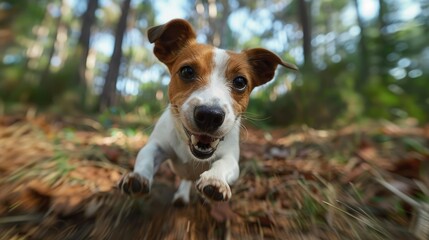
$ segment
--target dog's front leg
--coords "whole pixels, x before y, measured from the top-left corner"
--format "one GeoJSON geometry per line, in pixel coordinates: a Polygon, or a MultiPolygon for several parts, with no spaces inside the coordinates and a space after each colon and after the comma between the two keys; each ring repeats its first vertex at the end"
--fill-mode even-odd
{"type": "Polygon", "coordinates": [[[206,197],[212,200],[217,201],[226,201],[230,199],[232,194],[231,193],[230,185],[236,181],[239,175],[239,171],[238,160],[231,156],[226,156],[214,162],[213,163],[210,169],[206,171],[201,174],[199,179],[196,184],[197,190],[206,197]]]}
{"type": "Polygon", "coordinates": [[[163,150],[159,146],[156,142],[152,141],[151,143],[150,141],[138,152],[137,158],[133,172],[128,173],[123,176],[118,185],[119,189],[123,192],[130,195],[141,195],[149,193],[153,179],[154,175],[158,169],[161,163],[167,159],[167,156],[163,150]]]}

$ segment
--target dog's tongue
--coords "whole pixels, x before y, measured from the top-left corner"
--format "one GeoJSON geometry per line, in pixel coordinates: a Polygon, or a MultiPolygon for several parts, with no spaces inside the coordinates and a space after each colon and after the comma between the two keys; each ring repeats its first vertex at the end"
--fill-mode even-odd
{"type": "Polygon", "coordinates": [[[209,144],[215,140],[211,137],[206,135],[198,135],[197,137],[198,141],[204,144],[209,144]]]}

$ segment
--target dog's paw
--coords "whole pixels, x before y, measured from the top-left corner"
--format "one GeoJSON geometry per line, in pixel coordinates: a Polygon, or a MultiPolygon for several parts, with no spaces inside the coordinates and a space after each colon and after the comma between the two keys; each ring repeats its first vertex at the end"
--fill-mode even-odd
{"type": "Polygon", "coordinates": [[[141,176],[137,173],[133,172],[128,172],[130,173],[125,174],[119,182],[118,184],[118,188],[124,193],[130,195],[143,195],[149,193],[150,190],[149,186],[149,182],[146,178],[141,176]]]}
{"type": "Polygon", "coordinates": [[[206,197],[212,200],[217,201],[228,201],[231,197],[231,191],[229,185],[225,182],[219,179],[215,178],[208,178],[202,177],[197,181],[196,186],[197,190],[206,197]]]}

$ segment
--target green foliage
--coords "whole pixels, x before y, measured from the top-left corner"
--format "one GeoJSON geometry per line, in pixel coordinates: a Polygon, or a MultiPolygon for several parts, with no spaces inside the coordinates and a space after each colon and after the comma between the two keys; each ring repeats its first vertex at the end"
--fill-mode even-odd
{"type": "Polygon", "coordinates": [[[293,82],[292,89],[284,94],[279,95],[273,102],[269,96],[271,91],[265,91],[261,94],[256,95],[252,100],[248,111],[254,114],[259,114],[262,118],[268,117],[267,121],[271,124],[276,125],[287,125],[304,123],[311,126],[324,127],[332,126],[334,124],[343,124],[347,122],[353,121],[362,114],[362,105],[361,96],[356,93],[354,89],[352,76],[342,70],[342,64],[333,64],[317,74],[300,74],[299,79],[293,82]]]}
{"type": "Polygon", "coordinates": [[[167,106],[168,102],[167,97],[167,87],[158,82],[149,82],[141,84],[140,89],[140,94],[136,96],[130,96],[120,107],[126,111],[137,111],[144,115],[149,116],[159,116],[162,112],[167,106]]]}
{"type": "MultiPolygon", "coordinates": [[[[427,6],[420,1],[409,2],[422,10],[413,18],[407,18],[405,11],[408,6],[402,6],[400,1],[377,1],[383,5],[373,17],[364,17],[362,10],[357,11],[356,6],[360,1],[340,0],[307,1],[309,7],[312,43],[312,58],[304,60],[312,64],[298,66],[301,70],[296,75],[280,69],[275,80],[252,95],[251,103],[244,118],[259,126],[301,124],[319,127],[326,127],[346,124],[364,118],[382,118],[394,120],[412,117],[423,123],[429,121],[429,83],[428,46],[428,24],[427,6]],[[353,14],[361,14],[360,24],[353,14]]],[[[0,28],[4,32],[13,34],[13,38],[3,38],[0,47],[5,50],[0,53],[0,99],[7,103],[19,103],[52,108],[56,111],[94,111],[110,60],[108,45],[120,13],[120,1],[112,1],[100,5],[96,15],[97,21],[92,31],[91,64],[89,71],[91,78],[85,87],[78,81],[81,50],[77,44],[85,2],[77,2],[70,5],[63,0],[53,1],[25,1],[4,1],[0,8],[0,28]],[[58,39],[66,37],[66,41],[61,45],[58,39]],[[54,50],[53,59],[50,59],[50,50],[54,50]],[[58,16],[61,6],[64,12],[58,16]]],[[[299,1],[240,1],[233,2],[227,1],[216,1],[217,14],[211,17],[208,11],[210,3],[203,0],[204,12],[197,12],[194,2],[188,2],[184,7],[185,17],[195,24],[198,34],[209,41],[220,35],[220,47],[239,51],[246,48],[264,47],[274,51],[285,60],[303,62],[301,54],[303,41],[299,1]],[[237,13],[242,22],[235,22],[237,13]]],[[[126,82],[118,90],[121,95],[117,105],[105,116],[115,116],[120,112],[134,112],[146,119],[157,117],[167,105],[166,71],[152,54],[152,47],[144,36],[149,27],[158,24],[155,17],[161,15],[154,2],[145,0],[132,5],[125,41],[119,82],[126,82]],[[130,91],[126,90],[130,85],[137,86],[130,91]]]]}

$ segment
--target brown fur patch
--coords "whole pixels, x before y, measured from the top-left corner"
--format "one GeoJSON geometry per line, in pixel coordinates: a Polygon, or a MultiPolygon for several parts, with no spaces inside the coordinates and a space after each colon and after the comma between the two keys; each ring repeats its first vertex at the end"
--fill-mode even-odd
{"type": "Polygon", "coordinates": [[[173,112],[178,114],[178,107],[182,105],[191,94],[197,90],[207,85],[209,76],[213,68],[213,47],[208,45],[199,44],[195,43],[196,44],[191,44],[181,50],[174,62],[168,65],[171,76],[171,80],[169,86],[169,95],[170,101],[173,107],[173,112]],[[182,80],[179,75],[180,69],[185,66],[190,66],[196,71],[197,79],[191,82],[187,82],[182,80]]]}
{"type": "MultiPolygon", "coordinates": [[[[155,43],[154,52],[158,59],[168,66],[171,76],[171,80],[169,86],[169,96],[173,113],[178,114],[180,108],[193,92],[208,85],[208,79],[214,66],[213,56],[214,52],[213,46],[196,43],[196,35],[190,24],[182,19],[176,19],[165,24],[151,28],[148,32],[148,36],[151,43],[155,43]],[[197,76],[195,80],[191,81],[187,81],[180,78],[179,71],[183,66],[189,66],[193,68],[197,76]]],[[[229,58],[225,74],[227,84],[230,88],[231,96],[233,100],[233,108],[237,116],[246,110],[249,100],[250,94],[254,87],[264,84],[272,79],[276,69],[279,64],[290,69],[297,69],[295,65],[284,62],[275,54],[263,48],[254,48],[238,53],[227,51],[229,58]],[[236,91],[233,87],[233,81],[237,76],[242,76],[247,79],[248,87],[242,92],[236,91]]]]}
{"type": "MultiPolygon", "coordinates": [[[[208,85],[209,78],[214,66],[213,58],[214,54],[214,47],[208,45],[193,43],[183,48],[172,62],[167,65],[171,75],[171,81],[169,85],[169,96],[173,113],[178,114],[180,108],[192,93],[208,85]],[[196,71],[197,79],[191,82],[187,82],[181,79],[179,75],[180,69],[185,66],[190,66],[196,71]]],[[[261,78],[260,73],[256,71],[249,61],[249,56],[244,52],[238,53],[227,51],[229,58],[225,74],[227,84],[231,89],[231,96],[233,100],[233,108],[236,115],[239,115],[246,111],[251,92],[257,86],[261,84],[261,78]],[[248,86],[243,92],[239,92],[233,89],[233,81],[237,76],[242,76],[247,79],[248,86]]]]}
{"type": "MultiPolygon", "coordinates": [[[[173,112],[178,114],[179,108],[188,98],[193,92],[208,85],[209,77],[214,67],[213,56],[214,47],[207,45],[199,44],[195,43],[185,47],[177,56],[174,62],[168,65],[171,76],[171,81],[169,87],[169,96],[173,112]],[[179,75],[179,70],[185,66],[190,66],[197,72],[197,80],[192,82],[187,82],[182,80],[179,75]]],[[[227,81],[227,85],[231,87],[231,96],[233,100],[233,108],[236,115],[243,113],[246,109],[249,101],[250,93],[256,85],[257,77],[248,61],[247,55],[243,53],[237,53],[228,51],[229,58],[225,75],[227,81]],[[238,92],[232,88],[233,81],[237,76],[242,76],[247,79],[248,85],[244,92],[238,92]]]]}
{"type": "Polygon", "coordinates": [[[231,85],[231,93],[233,100],[233,108],[236,115],[243,113],[246,109],[249,101],[250,94],[254,86],[253,81],[254,77],[252,73],[251,67],[247,60],[247,56],[241,53],[236,53],[228,51],[229,59],[227,66],[226,74],[226,78],[230,87],[231,85]],[[238,92],[232,88],[233,81],[237,76],[242,76],[247,79],[248,85],[244,92],[238,92]]]}

